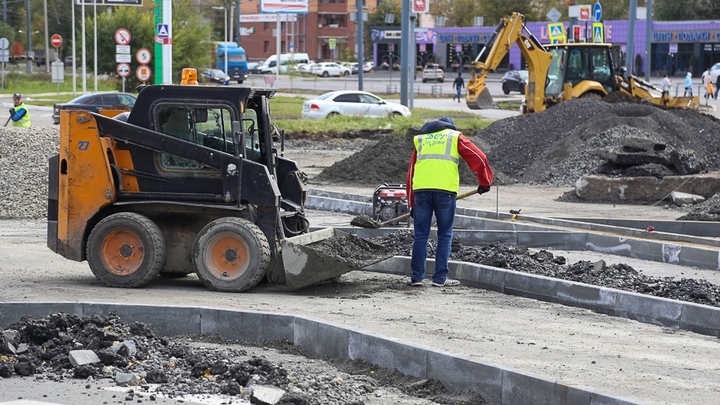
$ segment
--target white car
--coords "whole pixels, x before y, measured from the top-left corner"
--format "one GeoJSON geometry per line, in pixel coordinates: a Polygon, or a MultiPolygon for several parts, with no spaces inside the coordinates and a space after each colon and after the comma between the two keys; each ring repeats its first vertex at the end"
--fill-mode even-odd
{"type": "Polygon", "coordinates": [[[322,62],[311,66],[310,73],[320,76],[324,77],[335,76],[341,77],[351,74],[350,70],[346,67],[334,62],[322,62]]]}
{"type": "Polygon", "coordinates": [[[301,63],[296,66],[295,69],[298,73],[306,73],[304,74],[310,73],[310,69],[317,63],[311,62],[309,63],[301,63]]]}
{"type": "Polygon", "coordinates": [[[402,116],[407,117],[411,116],[411,111],[405,106],[400,104],[387,102],[381,98],[371,93],[362,91],[334,91],[323,94],[316,98],[304,102],[301,117],[308,119],[321,119],[340,115],[364,117],[375,117],[379,118],[396,117],[402,116]]]}

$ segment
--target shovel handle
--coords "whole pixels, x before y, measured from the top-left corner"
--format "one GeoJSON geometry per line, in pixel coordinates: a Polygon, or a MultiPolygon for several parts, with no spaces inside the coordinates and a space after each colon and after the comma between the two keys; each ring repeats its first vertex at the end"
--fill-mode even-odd
{"type": "MultiPolygon", "coordinates": [[[[380,226],[384,226],[397,222],[404,220],[410,217],[410,212],[407,213],[399,216],[384,222],[382,222],[380,226]]],[[[468,197],[478,193],[478,192],[477,188],[473,190],[469,191],[459,195],[456,198],[456,200],[460,200],[468,197]]]]}

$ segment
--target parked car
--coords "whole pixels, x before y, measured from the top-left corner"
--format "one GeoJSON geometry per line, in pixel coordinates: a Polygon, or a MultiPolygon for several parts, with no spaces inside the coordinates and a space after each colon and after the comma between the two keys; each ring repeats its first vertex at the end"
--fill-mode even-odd
{"type": "Polygon", "coordinates": [[[335,76],[342,77],[350,74],[350,70],[346,67],[334,62],[321,62],[311,67],[310,73],[320,76],[324,77],[335,76]]]}
{"type": "Polygon", "coordinates": [[[436,81],[441,83],[444,82],[444,71],[440,68],[438,64],[427,64],[423,70],[422,75],[422,82],[425,83],[429,81],[436,81]]]}
{"type": "Polygon", "coordinates": [[[63,110],[83,110],[93,112],[98,112],[103,109],[131,110],[135,103],[136,97],[132,94],[120,92],[101,92],[99,93],[86,94],[75,98],[67,103],[57,104],[54,105],[52,118],[54,124],[59,124],[60,120],[60,112],[63,110]]]}
{"type": "Polygon", "coordinates": [[[358,74],[359,70],[359,64],[356,62],[345,62],[341,64],[350,70],[350,74],[353,75],[358,74]]]}
{"type": "Polygon", "coordinates": [[[410,110],[405,106],[400,104],[388,102],[377,96],[371,93],[362,91],[332,91],[324,94],[314,99],[310,100],[304,102],[301,116],[308,119],[321,119],[340,115],[364,117],[376,117],[380,118],[384,117],[411,116],[410,110]]]}
{"type": "Polygon", "coordinates": [[[502,88],[503,92],[507,95],[512,91],[517,91],[524,95],[525,93],[525,87],[528,81],[528,70],[508,70],[505,74],[502,79],[502,88]]]}
{"type": "Polygon", "coordinates": [[[223,70],[219,69],[205,69],[200,76],[201,81],[205,83],[214,83],[226,85],[229,85],[230,78],[223,70]]]}
{"type": "Polygon", "coordinates": [[[259,68],[262,64],[262,62],[248,62],[247,65],[248,73],[255,74],[261,73],[259,71],[259,68]]]}
{"type": "Polygon", "coordinates": [[[305,74],[309,74],[311,69],[317,63],[312,62],[308,62],[310,63],[301,63],[297,65],[296,64],[295,70],[299,73],[305,74]]]}
{"type": "Polygon", "coordinates": [[[373,70],[374,68],[374,62],[365,62],[363,67],[363,71],[365,72],[369,72],[373,70]]]}

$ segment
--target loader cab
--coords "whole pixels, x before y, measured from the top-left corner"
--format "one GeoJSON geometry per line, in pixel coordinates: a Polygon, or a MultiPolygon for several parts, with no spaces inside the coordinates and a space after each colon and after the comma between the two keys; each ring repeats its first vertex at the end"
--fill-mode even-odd
{"type": "Polygon", "coordinates": [[[564,84],[568,83],[574,87],[581,89],[581,94],[588,90],[593,90],[610,94],[615,88],[615,70],[611,53],[612,47],[608,44],[566,44],[562,45],[548,45],[547,49],[552,55],[552,60],[548,72],[548,84],[546,90],[546,97],[559,97],[563,91],[564,84]]]}

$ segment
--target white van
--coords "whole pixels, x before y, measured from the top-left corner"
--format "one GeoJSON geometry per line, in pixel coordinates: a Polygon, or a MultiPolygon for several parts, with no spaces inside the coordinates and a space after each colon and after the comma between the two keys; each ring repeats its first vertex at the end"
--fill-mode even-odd
{"type": "MultiPolygon", "coordinates": [[[[280,73],[286,73],[288,69],[288,65],[296,65],[302,63],[310,63],[309,55],[306,53],[287,53],[280,55],[281,64],[280,65],[280,73]]],[[[271,73],[277,73],[277,55],[272,55],[267,58],[263,64],[257,68],[259,72],[264,74],[271,73]]]]}

